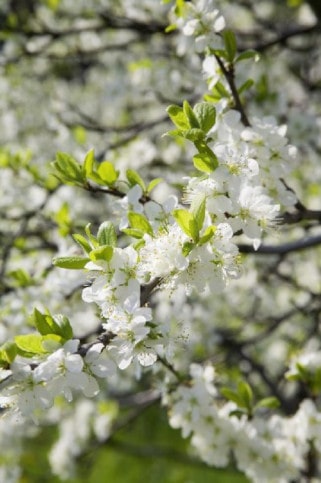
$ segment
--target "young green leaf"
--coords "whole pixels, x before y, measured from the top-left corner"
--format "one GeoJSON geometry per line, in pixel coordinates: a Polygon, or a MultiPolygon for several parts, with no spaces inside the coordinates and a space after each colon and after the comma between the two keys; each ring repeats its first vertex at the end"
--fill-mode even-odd
{"type": "Polygon", "coordinates": [[[122,232],[129,236],[130,236],[137,239],[142,239],[145,233],[141,230],[133,228],[126,228],[122,229],[122,232]]]}
{"type": "Polygon", "coordinates": [[[129,180],[130,186],[132,186],[139,185],[144,193],[145,191],[146,193],[146,188],[145,184],[143,180],[140,176],[135,170],[129,169],[126,171],[126,175],[128,182],[129,180]]]}
{"type": "Polygon", "coordinates": [[[99,245],[98,241],[91,232],[90,228],[91,224],[89,223],[88,223],[85,228],[85,232],[89,240],[92,245],[92,247],[96,248],[100,246],[99,245]]]}
{"type": "Polygon", "coordinates": [[[200,232],[203,226],[205,217],[206,199],[204,194],[194,197],[193,201],[191,205],[190,210],[197,224],[198,231],[200,232]]]}
{"type": "Polygon", "coordinates": [[[92,249],[93,248],[90,244],[85,237],[80,234],[72,234],[73,239],[77,242],[80,247],[88,254],[92,249]]]}
{"type": "Polygon", "coordinates": [[[202,142],[205,138],[205,134],[203,130],[199,128],[193,128],[182,132],[183,137],[195,143],[196,142],[202,142]]]}
{"type": "Polygon", "coordinates": [[[97,237],[97,239],[99,243],[99,245],[109,245],[113,247],[117,246],[117,235],[114,226],[110,221],[106,221],[101,224],[98,230],[97,237]]]}
{"type": "Polygon", "coordinates": [[[195,248],[195,243],[194,243],[187,241],[183,244],[182,252],[185,257],[189,255],[193,248],[195,248]]]}
{"type": "Polygon", "coordinates": [[[64,340],[68,340],[72,339],[73,335],[73,332],[69,319],[65,316],[61,314],[57,314],[52,317],[53,320],[55,324],[55,329],[56,327],[54,334],[59,336],[63,338],[64,340]]]}
{"type": "Polygon", "coordinates": [[[192,213],[186,210],[182,209],[176,209],[178,210],[174,210],[173,215],[178,224],[183,231],[196,242],[199,240],[199,233],[198,224],[194,217],[192,213]]]}
{"type": "Polygon", "coordinates": [[[259,53],[256,51],[252,50],[248,50],[243,52],[236,57],[235,62],[239,62],[247,59],[254,58],[254,60],[258,60],[259,58],[259,53]]]}
{"type": "Polygon", "coordinates": [[[199,152],[199,153],[193,156],[193,161],[195,168],[201,171],[206,173],[210,173],[214,171],[218,166],[218,161],[216,156],[213,152],[207,145],[205,142],[195,142],[195,145],[199,152]]]}
{"type": "MultiPolygon", "coordinates": [[[[6,341],[0,348],[0,361],[1,361],[5,362],[7,364],[11,364],[14,360],[17,354],[17,348],[16,344],[12,341],[6,341]]],[[[1,362],[0,363],[1,366],[1,362]]]]}
{"type": "Polygon", "coordinates": [[[192,129],[194,128],[199,129],[200,127],[199,121],[198,120],[192,108],[187,100],[186,99],[183,103],[183,110],[188,120],[189,124],[192,129]]]}
{"type": "Polygon", "coordinates": [[[183,110],[183,108],[177,105],[170,105],[166,110],[170,118],[176,127],[181,130],[186,130],[190,128],[190,124],[187,116],[183,110]]]}
{"type": "Polygon", "coordinates": [[[229,92],[227,90],[222,82],[217,82],[211,92],[212,92],[212,95],[216,96],[217,99],[225,98],[229,98],[230,96],[229,92]]]}
{"type": "Polygon", "coordinates": [[[94,149],[91,149],[86,155],[83,164],[83,173],[85,178],[90,178],[94,170],[95,157],[94,154],[94,149]]]}
{"type": "Polygon", "coordinates": [[[234,32],[230,30],[224,30],[223,35],[224,43],[227,55],[227,58],[228,62],[232,63],[234,61],[237,49],[236,38],[234,32]]]}
{"type": "MultiPolygon", "coordinates": [[[[172,24],[168,25],[165,29],[165,33],[169,33],[176,30],[177,29],[177,25],[175,24],[172,24]]],[[[163,0],[164,3],[170,3],[168,2],[172,0],[163,0]]]]}
{"type": "Polygon", "coordinates": [[[203,102],[195,105],[193,110],[198,120],[201,129],[206,133],[214,126],[216,118],[216,111],[213,105],[207,102],[203,102]]]}
{"type": "Polygon", "coordinates": [[[60,337],[64,340],[70,340],[73,336],[73,332],[69,320],[66,316],[60,314],[52,316],[48,313],[43,314],[39,310],[35,309],[33,313],[33,320],[34,324],[38,331],[42,336],[52,335],[53,334],[60,337]]]}
{"type": "Polygon", "coordinates": [[[25,335],[21,335],[15,336],[14,340],[17,347],[17,354],[27,357],[32,357],[38,354],[44,354],[47,352],[44,348],[42,344],[43,340],[43,336],[39,334],[29,334],[25,335]]]}
{"type": "Polygon", "coordinates": [[[163,178],[156,178],[152,180],[149,184],[147,188],[147,194],[150,194],[153,189],[160,183],[163,181],[163,178]]]}
{"type": "Polygon", "coordinates": [[[60,268],[69,269],[83,269],[89,260],[88,258],[73,256],[69,256],[71,257],[65,256],[67,257],[57,257],[53,258],[52,262],[54,266],[56,266],[60,268]]]}
{"type": "Polygon", "coordinates": [[[56,160],[52,164],[57,171],[57,175],[62,181],[70,184],[74,184],[83,185],[85,180],[82,168],[79,164],[73,157],[66,153],[58,152],[56,155],[56,160]]]}
{"type": "Polygon", "coordinates": [[[253,79],[247,79],[238,89],[238,93],[241,94],[252,87],[254,84],[254,83],[253,79]]]}
{"type": "Polygon", "coordinates": [[[228,55],[226,50],[224,49],[216,49],[210,48],[208,52],[216,56],[225,60],[228,60],[228,55]]]}
{"type": "Polygon", "coordinates": [[[99,177],[107,186],[111,186],[117,181],[119,174],[119,172],[115,170],[114,166],[111,162],[107,161],[102,161],[104,162],[100,163],[97,169],[97,173],[99,177]]]}
{"type": "Polygon", "coordinates": [[[209,173],[213,172],[215,168],[212,166],[214,166],[212,161],[207,154],[203,153],[199,153],[193,156],[193,163],[196,169],[200,171],[205,173],[209,173]]]}
{"type": "Polygon", "coordinates": [[[238,406],[242,407],[243,405],[243,401],[239,394],[236,392],[226,387],[222,387],[224,388],[221,388],[221,392],[224,397],[229,400],[235,402],[238,406]]]}
{"type": "Polygon", "coordinates": [[[216,229],[216,227],[212,225],[207,228],[201,237],[199,241],[199,244],[200,246],[206,243],[214,236],[216,229]]]}
{"type": "Polygon", "coordinates": [[[152,227],[149,222],[145,216],[139,213],[131,212],[128,213],[128,218],[131,228],[138,230],[139,230],[144,234],[146,233],[152,236],[153,235],[153,231],[152,227]]]}
{"type": "Polygon", "coordinates": [[[238,392],[243,402],[242,406],[250,410],[252,409],[253,401],[253,393],[251,387],[246,382],[242,381],[241,380],[238,384],[238,392]]]}
{"type": "Polygon", "coordinates": [[[33,314],[33,321],[36,328],[41,335],[45,335],[53,333],[55,333],[55,325],[53,319],[49,314],[45,314],[41,313],[38,309],[35,308],[33,314]]]}
{"type": "Polygon", "coordinates": [[[279,407],[280,405],[280,404],[279,400],[275,397],[266,397],[261,400],[255,405],[254,409],[256,409],[264,407],[270,409],[275,409],[279,407]]]}
{"type": "Polygon", "coordinates": [[[53,218],[56,223],[57,223],[59,231],[59,234],[64,237],[68,235],[69,235],[72,224],[72,221],[70,215],[70,208],[68,204],[69,203],[64,202],[61,206],[59,210],[54,214],[53,218]]]}
{"type": "Polygon", "coordinates": [[[29,273],[27,273],[24,269],[20,268],[18,268],[18,269],[10,271],[7,274],[8,279],[10,279],[10,284],[17,287],[26,287],[32,284],[33,282],[32,278],[29,273]]]}
{"type": "Polygon", "coordinates": [[[109,245],[104,245],[99,247],[92,250],[89,254],[90,260],[95,261],[96,261],[100,260],[109,262],[111,259],[113,255],[113,247],[109,245]]]}

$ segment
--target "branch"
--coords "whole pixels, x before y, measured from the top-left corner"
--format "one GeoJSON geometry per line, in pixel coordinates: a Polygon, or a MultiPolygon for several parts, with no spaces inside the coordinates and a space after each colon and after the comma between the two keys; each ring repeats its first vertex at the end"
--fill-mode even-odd
{"type": "Polygon", "coordinates": [[[255,372],[259,375],[261,379],[269,389],[271,394],[277,398],[280,402],[285,412],[288,412],[288,401],[283,394],[272,378],[270,378],[265,366],[264,366],[245,351],[243,343],[234,339],[232,333],[226,330],[219,330],[218,333],[222,338],[221,345],[224,348],[231,351],[232,357],[237,356],[240,361],[247,361],[251,368],[251,373],[255,372]]]}
{"type": "Polygon", "coordinates": [[[286,243],[279,245],[261,245],[256,251],[252,245],[244,244],[239,244],[238,246],[240,253],[264,254],[268,255],[275,254],[281,255],[286,254],[292,252],[304,250],[321,244],[321,235],[316,235],[308,238],[304,238],[291,242],[286,243]]]}
{"type": "Polygon", "coordinates": [[[225,66],[223,61],[219,56],[215,55],[215,57],[229,85],[235,105],[235,109],[240,113],[241,117],[242,124],[247,127],[249,127],[250,123],[246,114],[243,106],[241,102],[237,88],[235,82],[234,68],[233,64],[227,67],[225,66]]]}
{"type": "Polygon", "coordinates": [[[143,36],[160,33],[165,33],[167,25],[155,21],[145,22],[129,18],[113,15],[113,13],[109,11],[104,11],[106,12],[97,13],[99,20],[80,27],[75,25],[71,26],[70,28],[58,29],[51,28],[43,24],[41,29],[24,28],[23,25],[13,26],[5,25],[1,30],[2,33],[7,34],[18,34],[23,35],[29,38],[47,36],[57,39],[64,38],[68,36],[77,35],[87,32],[105,32],[107,28],[113,30],[127,30],[137,32],[143,36]]]}
{"type": "MultiPolygon", "coordinates": [[[[287,41],[291,38],[304,35],[308,35],[312,33],[320,33],[320,23],[315,24],[307,27],[298,27],[287,30],[281,33],[273,39],[269,40],[265,42],[258,43],[258,44],[251,47],[256,51],[262,52],[276,45],[283,45],[281,46],[287,45],[287,41]]],[[[241,47],[240,50],[241,52],[247,50],[249,47],[241,47]]],[[[258,31],[258,37],[262,37],[262,31],[258,31]]]]}

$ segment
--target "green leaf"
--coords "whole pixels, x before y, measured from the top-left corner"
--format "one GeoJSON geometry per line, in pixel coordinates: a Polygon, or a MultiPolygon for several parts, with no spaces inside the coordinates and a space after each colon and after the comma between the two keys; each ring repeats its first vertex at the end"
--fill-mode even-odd
{"type": "Polygon", "coordinates": [[[183,110],[188,120],[189,124],[192,129],[194,128],[199,129],[200,127],[199,121],[198,120],[192,108],[187,100],[186,99],[183,103],[183,110]]]}
{"type": "Polygon", "coordinates": [[[305,380],[309,378],[309,370],[303,365],[298,362],[296,363],[296,367],[298,371],[299,375],[302,380],[305,380]]]}
{"type": "Polygon", "coordinates": [[[117,235],[114,226],[110,221],[106,221],[101,224],[98,230],[97,237],[97,239],[99,243],[99,245],[109,245],[113,247],[117,246],[117,235]]]}
{"type": "Polygon", "coordinates": [[[252,87],[254,84],[254,80],[252,79],[247,79],[238,89],[238,93],[241,94],[252,87]]]}
{"type": "Polygon", "coordinates": [[[59,210],[54,214],[53,218],[54,220],[57,224],[59,228],[59,234],[64,237],[66,237],[70,232],[71,227],[72,225],[72,221],[70,215],[70,211],[68,203],[64,202],[61,206],[59,210]]]}
{"type": "Polygon", "coordinates": [[[224,42],[227,55],[227,58],[228,62],[232,63],[234,61],[237,49],[236,38],[234,32],[230,30],[224,30],[223,35],[224,42]]]}
{"type": "Polygon", "coordinates": [[[146,233],[151,236],[153,235],[153,231],[152,227],[149,222],[145,216],[139,213],[133,212],[129,212],[128,215],[128,219],[131,226],[131,228],[141,231],[144,235],[146,233]]]}
{"type": "Polygon", "coordinates": [[[183,16],[185,9],[185,0],[176,0],[175,5],[175,7],[174,12],[177,17],[179,17],[183,16]]]}
{"type": "Polygon", "coordinates": [[[24,269],[18,268],[7,273],[7,277],[12,280],[12,284],[17,287],[26,287],[32,284],[33,281],[31,277],[24,269]]]}
{"type": "Polygon", "coordinates": [[[193,156],[193,161],[195,168],[201,171],[206,173],[210,173],[214,171],[218,166],[218,161],[216,156],[210,148],[203,142],[195,142],[195,145],[199,152],[199,153],[193,156]]]}
{"type": "Polygon", "coordinates": [[[242,407],[243,405],[243,401],[239,394],[232,390],[226,387],[222,387],[224,388],[221,388],[221,394],[227,399],[236,403],[237,405],[242,407]]]}
{"type": "Polygon", "coordinates": [[[179,129],[174,129],[176,130],[171,130],[166,132],[163,136],[179,137],[183,137],[184,139],[184,134],[182,133],[186,132],[179,129]]]}
{"type": "Polygon", "coordinates": [[[265,407],[271,409],[275,409],[279,407],[280,405],[280,404],[279,400],[275,397],[266,397],[261,400],[256,404],[254,409],[259,409],[257,408],[265,407]]]}
{"type": "Polygon", "coordinates": [[[183,137],[193,142],[201,142],[204,140],[205,136],[205,134],[203,130],[199,128],[193,128],[182,132],[183,137]]]}
{"type": "Polygon", "coordinates": [[[39,334],[29,334],[27,335],[21,335],[15,336],[14,340],[16,344],[18,354],[27,357],[31,357],[38,354],[43,354],[47,353],[42,344],[43,340],[43,336],[39,334]]]}
{"type": "Polygon", "coordinates": [[[201,195],[194,197],[193,201],[191,205],[190,210],[197,224],[198,232],[200,232],[203,226],[205,217],[206,200],[205,195],[201,194],[201,195]]]}
{"type": "Polygon", "coordinates": [[[92,180],[96,183],[101,185],[102,184],[109,184],[97,173],[96,168],[97,162],[94,155],[94,151],[92,148],[86,155],[83,163],[82,170],[84,178],[92,180]]]}
{"type": "Polygon", "coordinates": [[[149,184],[147,188],[147,194],[150,194],[153,189],[160,183],[163,181],[163,178],[156,178],[152,180],[149,184]]]}
{"type": "Polygon", "coordinates": [[[62,0],[45,0],[45,3],[48,7],[49,8],[54,11],[56,11],[58,8],[61,1],[62,0]]]}
{"type": "Polygon", "coordinates": [[[226,60],[228,60],[228,55],[226,50],[222,49],[214,49],[210,48],[208,52],[220,58],[222,58],[226,60]]]}
{"type": "Polygon", "coordinates": [[[186,130],[190,128],[190,124],[187,116],[183,110],[183,108],[177,105],[170,105],[166,110],[170,118],[176,127],[182,130],[186,130]]]}
{"type": "Polygon", "coordinates": [[[83,126],[79,125],[77,125],[71,128],[71,132],[75,140],[78,144],[83,145],[86,143],[87,138],[87,134],[86,130],[83,126]]]}
{"type": "Polygon", "coordinates": [[[89,223],[88,223],[85,228],[85,232],[87,236],[93,247],[97,248],[99,245],[98,241],[91,232],[90,228],[91,224],[89,223]]]}
{"type": "Polygon", "coordinates": [[[242,417],[245,415],[248,415],[247,411],[240,409],[234,409],[236,410],[232,410],[229,414],[229,416],[235,416],[240,419],[242,417]]]}
{"type": "MultiPolygon", "coordinates": [[[[172,24],[168,25],[165,29],[165,33],[169,33],[176,30],[177,29],[177,25],[175,24],[172,24]]],[[[169,3],[170,0],[169,1],[163,0],[164,3],[169,3]]]]}
{"type": "Polygon", "coordinates": [[[229,92],[228,91],[225,87],[222,82],[217,82],[211,91],[211,95],[213,100],[219,100],[223,98],[229,98],[230,96],[229,92]]]}
{"type": "Polygon", "coordinates": [[[144,232],[141,230],[133,228],[124,228],[126,229],[122,229],[122,232],[129,236],[130,236],[137,239],[142,239],[144,235],[144,232]]]}
{"type": "Polygon", "coordinates": [[[259,58],[259,53],[253,50],[248,50],[243,52],[236,57],[235,62],[239,62],[248,59],[253,58],[256,60],[260,59],[259,58]]]}
{"type": "Polygon", "coordinates": [[[113,247],[109,245],[104,245],[97,248],[96,248],[89,253],[89,256],[92,261],[96,261],[101,260],[109,262],[111,259],[113,255],[113,247]]]}
{"type": "Polygon", "coordinates": [[[73,332],[69,319],[65,316],[61,314],[57,314],[52,317],[52,318],[55,323],[56,330],[55,330],[54,334],[60,336],[65,340],[69,340],[73,338],[73,332]]]}
{"type": "Polygon", "coordinates": [[[129,180],[130,186],[132,186],[139,185],[144,193],[145,191],[146,193],[146,188],[145,184],[143,180],[140,176],[135,170],[129,169],[126,171],[126,175],[128,182],[129,180]]]}
{"type": "Polygon", "coordinates": [[[216,118],[216,111],[214,107],[211,103],[206,102],[202,102],[195,105],[193,110],[199,122],[200,128],[206,133],[214,126],[216,118]]]}
{"type": "Polygon", "coordinates": [[[0,348],[0,361],[2,361],[8,364],[11,364],[14,360],[17,354],[17,348],[16,344],[12,341],[7,341],[7,342],[3,344],[0,348]]]}
{"type": "Polygon", "coordinates": [[[56,160],[52,164],[56,171],[56,175],[64,182],[68,184],[72,184],[83,185],[85,180],[82,168],[79,164],[73,157],[66,153],[58,152],[56,155],[56,160]]]}
{"type": "Polygon", "coordinates": [[[33,321],[36,328],[41,335],[45,335],[53,333],[55,333],[55,325],[53,319],[50,315],[51,314],[45,314],[41,313],[38,309],[35,308],[33,314],[33,321]]]}
{"type": "Polygon", "coordinates": [[[200,238],[199,243],[200,246],[206,243],[214,236],[216,229],[216,227],[214,226],[209,226],[205,231],[202,237],[200,238]]]}
{"type": "Polygon", "coordinates": [[[95,157],[94,154],[94,149],[91,149],[86,155],[84,160],[83,167],[83,171],[84,177],[89,178],[91,178],[91,176],[94,170],[95,157]]]}
{"type": "Polygon", "coordinates": [[[111,186],[117,181],[119,174],[119,172],[115,170],[114,166],[111,162],[107,161],[102,161],[104,162],[100,163],[97,169],[97,173],[100,178],[106,185],[111,186]]]}
{"type": "Polygon", "coordinates": [[[57,257],[53,258],[52,262],[54,266],[56,266],[60,268],[69,269],[83,269],[89,260],[88,258],[73,256],[69,256],[71,257],[65,256],[67,257],[57,257]]]}
{"type": "Polygon", "coordinates": [[[238,392],[243,402],[242,406],[246,407],[248,410],[252,410],[253,400],[253,393],[251,387],[246,382],[242,381],[241,380],[238,384],[238,392]]]}
{"type": "Polygon", "coordinates": [[[196,220],[194,218],[193,214],[186,210],[182,209],[176,209],[178,210],[174,210],[173,215],[175,219],[180,227],[188,236],[192,238],[194,242],[197,242],[199,238],[199,233],[198,224],[196,220]]]}
{"type": "Polygon", "coordinates": [[[70,340],[73,336],[73,332],[69,320],[66,316],[60,314],[52,316],[48,313],[43,314],[38,310],[34,308],[33,317],[33,321],[35,326],[38,331],[42,336],[46,336],[51,334],[58,336],[64,340],[70,340]]]}
{"type": "Polygon", "coordinates": [[[182,252],[185,257],[189,255],[189,254],[195,247],[195,243],[189,242],[188,241],[183,244],[182,252]]]}
{"type": "Polygon", "coordinates": [[[85,237],[80,234],[72,234],[73,239],[77,242],[80,247],[88,254],[92,249],[92,247],[85,237]]]}

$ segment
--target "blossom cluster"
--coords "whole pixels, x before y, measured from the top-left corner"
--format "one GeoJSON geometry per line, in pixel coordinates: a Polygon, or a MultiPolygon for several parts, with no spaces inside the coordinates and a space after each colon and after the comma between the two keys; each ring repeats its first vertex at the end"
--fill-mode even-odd
{"type": "Polygon", "coordinates": [[[5,371],[4,377],[10,378],[10,384],[3,389],[1,400],[3,407],[9,407],[18,408],[21,415],[30,418],[37,422],[45,410],[53,406],[55,398],[61,395],[70,403],[73,398],[73,391],[82,393],[85,397],[92,397],[98,394],[99,388],[96,378],[105,378],[113,374],[114,370],[113,363],[104,357],[102,353],[103,345],[98,343],[91,346],[88,350],[84,358],[77,352],[79,341],[75,339],[65,342],[64,346],[54,351],[42,362],[36,357],[31,365],[30,359],[17,356],[11,366],[10,371],[5,371]]]}
{"type": "Polygon", "coordinates": [[[253,482],[266,482],[285,483],[299,477],[301,471],[305,471],[306,459],[312,443],[319,456],[321,451],[320,440],[320,432],[321,416],[312,400],[304,400],[295,415],[287,418],[276,415],[269,417],[265,423],[259,414],[251,419],[244,416],[240,417],[236,415],[237,406],[233,402],[221,403],[215,383],[216,375],[212,366],[201,367],[195,364],[191,366],[191,378],[188,385],[179,387],[176,391],[164,393],[164,402],[169,408],[169,422],[172,427],[181,429],[183,438],[190,437],[192,446],[200,457],[209,465],[220,467],[225,467],[230,463],[232,454],[238,468],[248,476],[253,482]]]}

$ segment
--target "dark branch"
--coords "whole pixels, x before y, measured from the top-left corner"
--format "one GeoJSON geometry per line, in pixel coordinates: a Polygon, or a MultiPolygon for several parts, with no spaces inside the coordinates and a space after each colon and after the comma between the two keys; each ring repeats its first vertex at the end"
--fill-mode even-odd
{"type": "Polygon", "coordinates": [[[235,105],[235,109],[239,112],[241,116],[241,120],[243,125],[249,127],[250,123],[246,114],[243,106],[241,102],[237,88],[235,82],[234,67],[232,64],[227,67],[219,56],[215,55],[215,57],[229,85],[235,105]]]}
{"type": "Polygon", "coordinates": [[[305,238],[291,242],[286,243],[279,245],[261,245],[256,251],[252,245],[242,244],[237,245],[241,253],[264,254],[268,255],[275,254],[280,255],[303,250],[320,245],[321,243],[321,235],[318,235],[305,238]]]}

